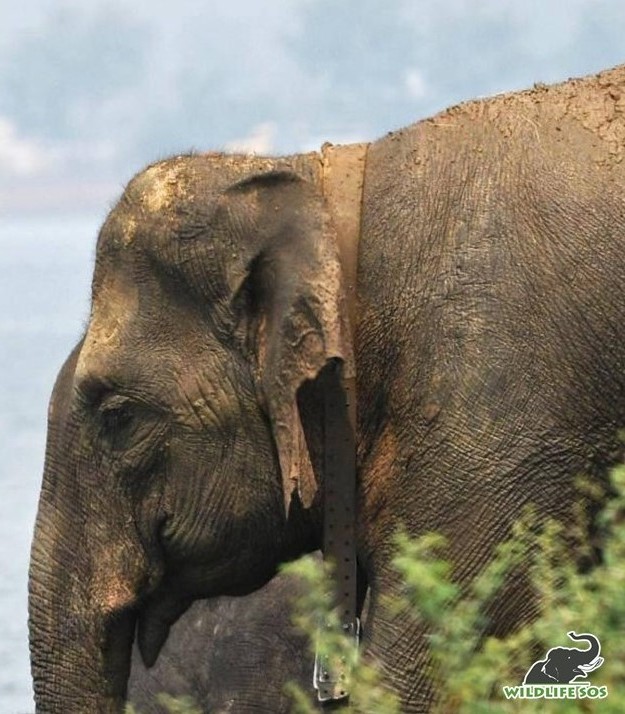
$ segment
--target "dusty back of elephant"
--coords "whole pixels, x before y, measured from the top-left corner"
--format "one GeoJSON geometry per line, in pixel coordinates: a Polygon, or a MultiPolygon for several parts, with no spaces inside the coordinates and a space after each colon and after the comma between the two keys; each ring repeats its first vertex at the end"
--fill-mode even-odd
{"type": "Polygon", "coordinates": [[[144,667],[136,644],[133,650],[131,675],[128,686],[128,699],[140,714],[166,714],[169,710],[157,700],[159,694],[190,697],[202,711],[217,714],[222,712],[279,714],[291,712],[293,703],[283,688],[287,682],[294,682],[304,689],[312,691],[313,662],[306,639],[295,631],[291,623],[291,599],[298,590],[293,579],[280,574],[257,592],[241,597],[225,597],[196,601],[172,628],[170,635],[155,665],[150,670],[144,667]]]}

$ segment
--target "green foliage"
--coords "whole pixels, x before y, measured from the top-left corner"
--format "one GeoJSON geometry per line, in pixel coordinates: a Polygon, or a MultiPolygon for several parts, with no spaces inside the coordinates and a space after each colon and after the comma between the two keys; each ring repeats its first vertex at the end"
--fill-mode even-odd
{"type": "MultiPolygon", "coordinates": [[[[452,567],[445,557],[445,540],[437,534],[427,534],[415,540],[400,532],[396,538],[397,554],[393,563],[401,578],[401,594],[384,603],[391,614],[410,616],[428,631],[431,665],[427,673],[434,681],[438,695],[435,712],[514,714],[542,710],[565,714],[593,711],[599,706],[602,712],[625,712],[625,649],[621,646],[625,625],[625,466],[613,470],[612,481],[616,496],[610,500],[599,518],[599,529],[604,535],[603,564],[582,573],[571,556],[571,538],[587,532],[589,518],[581,508],[575,523],[565,530],[555,522],[540,523],[535,513],[528,509],[514,527],[511,538],[498,546],[490,563],[464,591],[452,578],[452,567]],[[519,685],[531,664],[556,645],[571,646],[566,633],[573,630],[596,633],[601,641],[604,664],[588,678],[596,686],[607,686],[609,695],[599,703],[588,700],[505,700],[501,686],[519,685]],[[539,596],[539,616],[530,624],[503,639],[485,635],[488,623],[487,610],[513,573],[525,572],[539,596]]],[[[396,700],[384,690],[382,677],[373,664],[359,659],[333,627],[319,634],[320,613],[328,612],[331,600],[328,573],[315,560],[307,559],[288,565],[285,569],[305,580],[304,595],[296,604],[295,623],[324,653],[347,657],[352,664],[351,699],[356,711],[392,714],[400,711],[396,700]]],[[[290,684],[298,714],[316,712],[307,693],[290,684]]],[[[580,484],[580,490],[591,500],[601,496],[587,484],[580,484]]],[[[338,621],[335,613],[326,616],[334,626],[338,621]]]]}
{"type": "MultiPolygon", "coordinates": [[[[359,711],[374,714],[399,714],[400,710],[396,698],[381,685],[379,673],[375,667],[359,660],[358,652],[353,646],[350,640],[340,633],[338,613],[331,608],[331,588],[330,573],[327,566],[312,558],[304,558],[283,567],[284,571],[299,578],[303,583],[302,594],[294,603],[294,623],[300,630],[308,635],[312,652],[339,661],[343,659],[352,673],[349,683],[351,693],[350,700],[359,711]],[[322,621],[324,626],[320,627],[322,621]]],[[[312,702],[310,692],[302,690],[298,685],[291,683],[286,687],[294,700],[293,714],[308,714],[319,711],[312,702]]]]}

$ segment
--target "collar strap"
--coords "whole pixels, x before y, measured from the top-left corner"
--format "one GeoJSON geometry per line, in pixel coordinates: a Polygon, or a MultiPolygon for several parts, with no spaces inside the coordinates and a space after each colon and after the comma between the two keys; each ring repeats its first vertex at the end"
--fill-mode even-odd
{"type": "MultiPolygon", "coordinates": [[[[323,375],[325,452],[323,549],[324,559],[333,562],[335,602],[339,612],[341,630],[354,646],[358,646],[359,628],[357,605],[357,570],[355,528],[356,472],[356,381],[355,372],[343,378],[339,363],[329,366],[323,375]]],[[[326,143],[321,151],[322,190],[335,226],[340,260],[343,274],[349,320],[353,344],[356,333],[357,303],[356,285],[362,197],[365,165],[368,143],[336,147],[326,143]]],[[[321,702],[345,699],[349,694],[349,664],[317,655],[315,659],[314,685],[321,702]]]]}

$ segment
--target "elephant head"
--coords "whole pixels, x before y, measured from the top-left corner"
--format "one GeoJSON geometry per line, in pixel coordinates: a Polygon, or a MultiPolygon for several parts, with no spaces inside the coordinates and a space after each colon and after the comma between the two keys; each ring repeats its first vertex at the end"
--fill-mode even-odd
{"type": "Polygon", "coordinates": [[[561,663],[560,668],[568,675],[573,675],[567,681],[572,681],[579,676],[585,678],[591,672],[598,668],[605,661],[600,656],[600,644],[598,639],[593,634],[585,633],[578,635],[572,631],[568,633],[569,638],[575,641],[588,641],[590,647],[586,650],[580,650],[576,648],[559,648],[565,651],[560,657],[561,663]]]}
{"type": "Polygon", "coordinates": [[[38,712],[115,712],[122,707],[135,625],[143,660],[153,664],[172,624],[195,598],[246,593],[268,581],[280,561],[319,547],[320,421],[321,399],[314,379],[341,363],[351,363],[352,351],[333,226],[316,178],[318,158],[273,160],[200,155],[179,157],[153,165],[133,179],[103,225],[98,238],[90,320],[85,335],[60,372],[51,402],[45,470],[31,559],[30,588],[31,658],[38,712]]]}
{"type": "Polygon", "coordinates": [[[585,678],[591,672],[600,667],[604,660],[600,656],[600,642],[594,635],[587,633],[578,635],[574,632],[569,632],[568,636],[575,641],[588,640],[590,647],[586,650],[580,650],[576,648],[556,647],[549,650],[545,659],[538,662],[531,668],[525,678],[524,683],[528,684],[541,683],[569,683],[575,681],[577,677],[585,678]]]}

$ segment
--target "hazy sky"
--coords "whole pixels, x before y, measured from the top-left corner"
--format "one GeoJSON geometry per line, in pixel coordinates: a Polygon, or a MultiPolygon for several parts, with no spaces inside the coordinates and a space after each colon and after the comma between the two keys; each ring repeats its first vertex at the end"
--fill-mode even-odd
{"type": "Polygon", "coordinates": [[[344,141],[370,139],[464,99],[582,75],[624,62],[625,1],[619,0],[285,0],[133,0],[3,0],[0,42],[0,211],[41,210],[97,202],[123,184],[141,165],[168,154],[194,149],[239,149],[281,153],[316,148],[325,140],[344,141]]]}

